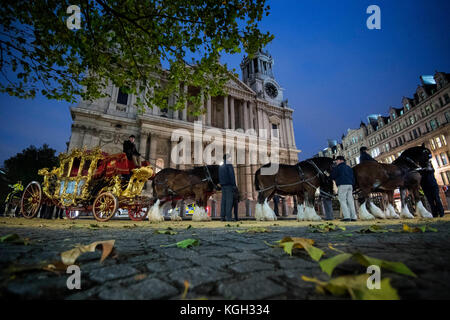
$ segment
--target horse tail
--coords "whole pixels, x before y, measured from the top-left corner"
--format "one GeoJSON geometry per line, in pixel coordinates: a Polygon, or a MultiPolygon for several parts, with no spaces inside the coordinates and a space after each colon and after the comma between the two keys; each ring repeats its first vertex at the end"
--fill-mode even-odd
{"type": "Polygon", "coordinates": [[[258,169],[255,173],[255,181],[254,179],[255,190],[258,191],[260,190],[259,181],[260,169],[258,169]]]}

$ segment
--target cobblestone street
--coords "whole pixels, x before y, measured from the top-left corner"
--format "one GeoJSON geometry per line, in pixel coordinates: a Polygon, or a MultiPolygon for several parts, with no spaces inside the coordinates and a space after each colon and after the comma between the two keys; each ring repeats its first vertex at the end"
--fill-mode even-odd
{"type": "MultiPolygon", "coordinates": [[[[0,299],[179,299],[183,297],[186,281],[190,282],[186,299],[204,298],[211,299],[337,299],[333,296],[316,293],[315,284],[301,280],[301,276],[315,277],[325,281],[330,279],[304,250],[299,250],[291,257],[278,247],[271,247],[266,243],[272,243],[286,236],[315,239],[315,246],[325,251],[325,259],[337,254],[327,247],[331,243],[335,248],[350,253],[358,251],[370,257],[403,262],[419,277],[414,278],[382,270],[382,277],[388,277],[402,299],[450,299],[450,249],[448,243],[450,232],[450,221],[448,217],[432,221],[384,221],[376,223],[346,223],[346,229],[324,233],[315,233],[307,226],[311,223],[292,221],[260,222],[250,221],[226,223],[215,222],[199,223],[188,221],[151,224],[147,222],[115,221],[99,224],[93,220],[62,221],[28,220],[17,218],[0,218],[0,236],[16,233],[23,238],[28,238],[32,242],[27,245],[6,242],[0,243],[0,258],[1,276],[0,299]],[[60,253],[72,249],[77,244],[87,244],[97,241],[114,239],[117,257],[109,257],[101,264],[99,251],[81,255],[77,261],[81,269],[81,290],[70,290],[66,288],[67,273],[57,274],[42,270],[31,270],[19,272],[16,268],[35,265],[44,261],[61,261],[60,253]],[[387,229],[401,230],[403,222],[411,226],[426,224],[435,228],[438,232],[412,233],[396,232],[374,233],[361,233],[357,231],[375,224],[387,229]],[[194,248],[160,247],[190,238],[198,239],[200,244],[194,248]],[[268,228],[271,232],[259,233],[235,232],[256,226],[268,228]],[[170,226],[177,234],[156,234],[154,230],[162,230],[170,226]],[[14,267],[17,272],[11,272],[14,267]]],[[[364,273],[366,269],[349,260],[334,271],[333,276],[364,273]]]]}

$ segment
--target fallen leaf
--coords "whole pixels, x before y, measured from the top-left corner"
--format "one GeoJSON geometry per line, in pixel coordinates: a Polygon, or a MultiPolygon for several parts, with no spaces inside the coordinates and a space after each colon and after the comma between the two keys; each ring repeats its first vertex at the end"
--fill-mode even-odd
{"type": "Polygon", "coordinates": [[[417,275],[408,268],[404,263],[400,262],[396,262],[388,261],[367,256],[360,253],[355,253],[352,257],[354,260],[367,267],[371,265],[377,265],[381,268],[386,269],[400,274],[409,275],[407,276],[417,277],[417,275]]]}
{"type": "Polygon", "coordinates": [[[184,282],[184,291],[181,298],[183,300],[185,299],[189,288],[189,283],[186,279],[184,282]]]}
{"type": "Polygon", "coordinates": [[[321,266],[322,271],[326,273],[331,277],[333,270],[339,265],[346,261],[352,257],[352,254],[346,253],[342,253],[327,259],[322,260],[319,262],[320,268],[321,266]]]}
{"type": "Polygon", "coordinates": [[[315,283],[317,291],[321,293],[329,292],[334,296],[343,296],[347,294],[354,300],[400,300],[396,289],[391,286],[389,278],[382,279],[380,283],[380,289],[369,289],[367,285],[367,281],[370,275],[368,274],[362,274],[360,275],[351,275],[334,278],[327,282],[321,281],[315,278],[310,278],[302,275],[302,280],[315,283]]]}
{"type": "Polygon", "coordinates": [[[167,245],[161,245],[161,247],[165,247],[176,246],[180,248],[189,248],[194,246],[198,246],[200,244],[199,240],[195,239],[186,239],[176,243],[167,245]]]}
{"type": "Polygon", "coordinates": [[[9,243],[27,245],[31,243],[31,242],[29,238],[21,238],[19,235],[15,234],[9,234],[0,238],[0,243],[8,242],[9,243]]]}
{"type": "Polygon", "coordinates": [[[389,231],[387,230],[382,227],[378,225],[372,225],[367,228],[364,228],[356,232],[361,233],[385,233],[389,231]]]}
{"type": "Polygon", "coordinates": [[[171,227],[169,230],[169,228],[165,230],[155,230],[154,233],[157,234],[163,234],[174,235],[178,233],[179,232],[173,231],[172,231],[171,227]]]}
{"type": "Polygon", "coordinates": [[[305,249],[312,259],[318,262],[324,253],[322,250],[313,246],[315,240],[303,238],[290,237],[286,237],[279,241],[279,246],[283,247],[285,252],[292,256],[292,250],[296,248],[299,249],[305,249]]]}
{"type": "Polygon", "coordinates": [[[62,262],[66,265],[70,265],[74,264],[77,258],[82,254],[86,252],[94,252],[99,244],[102,248],[102,255],[100,260],[100,264],[110,255],[114,248],[115,240],[109,240],[107,241],[100,241],[94,242],[88,245],[83,246],[81,245],[76,246],[75,248],[61,253],[62,262]]]}
{"type": "Polygon", "coordinates": [[[403,232],[412,233],[416,233],[421,232],[423,233],[427,231],[428,230],[433,232],[437,232],[437,229],[426,225],[415,227],[408,226],[407,224],[403,224],[403,232]]]}
{"type": "Polygon", "coordinates": [[[310,231],[312,232],[327,233],[331,231],[334,231],[338,229],[345,231],[347,229],[343,226],[336,225],[330,222],[326,223],[313,225],[309,225],[310,231]]]}
{"type": "Polygon", "coordinates": [[[134,279],[138,281],[142,280],[146,278],[147,278],[147,274],[139,274],[135,276],[134,275],[134,279]]]}
{"type": "Polygon", "coordinates": [[[254,227],[244,230],[236,230],[237,233],[265,233],[270,232],[270,230],[266,228],[262,227],[254,227]]]}

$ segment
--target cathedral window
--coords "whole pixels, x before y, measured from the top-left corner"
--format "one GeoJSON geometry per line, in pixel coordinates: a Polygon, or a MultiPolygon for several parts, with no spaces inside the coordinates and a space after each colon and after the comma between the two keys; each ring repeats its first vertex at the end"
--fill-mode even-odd
{"type": "Polygon", "coordinates": [[[272,131],[273,137],[278,138],[278,125],[276,124],[272,124],[272,131]]]}
{"type": "Polygon", "coordinates": [[[124,92],[125,91],[121,88],[119,88],[119,90],[117,98],[117,103],[120,104],[127,105],[128,103],[128,94],[124,92]]]}

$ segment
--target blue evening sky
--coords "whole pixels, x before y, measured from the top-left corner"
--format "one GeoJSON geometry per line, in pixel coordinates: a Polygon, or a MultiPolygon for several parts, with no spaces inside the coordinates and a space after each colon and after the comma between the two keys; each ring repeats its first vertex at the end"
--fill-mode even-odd
{"type": "MultiPolygon", "coordinates": [[[[366,115],[374,113],[386,113],[390,105],[400,107],[402,96],[412,96],[420,82],[419,75],[432,74],[437,70],[450,73],[450,21],[448,17],[450,2],[446,0],[415,1],[411,0],[354,0],[328,1],[272,0],[270,15],[263,20],[262,29],[275,34],[275,39],[267,48],[275,59],[274,71],[276,79],[285,90],[285,95],[294,111],[294,128],[297,147],[303,151],[298,157],[302,160],[312,156],[326,146],[328,138],[339,139],[347,129],[358,127],[361,120],[366,121],[366,115]],[[381,9],[381,30],[368,30],[366,26],[366,8],[370,5],[378,5],[381,9]]],[[[0,93],[0,167],[4,160],[32,144],[40,146],[45,142],[59,151],[64,151],[70,136],[71,120],[68,103],[48,100],[40,96],[33,100],[22,100],[0,93]]],[[[224,57],[223,61],[240,72],[239,64],[244,56],[240,54],[230,57],[224,57]]]]}

